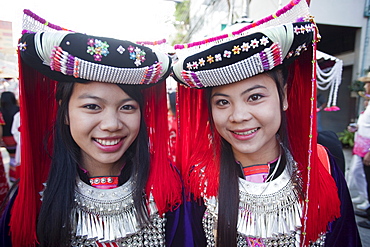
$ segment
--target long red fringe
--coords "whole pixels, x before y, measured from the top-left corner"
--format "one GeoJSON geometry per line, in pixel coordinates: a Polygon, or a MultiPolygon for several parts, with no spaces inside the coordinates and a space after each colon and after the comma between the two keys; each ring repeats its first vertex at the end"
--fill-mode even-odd
{"type": "Polygon", "coordinates": [[[44,142],[51,153],[51,139],[46,141],[45,136],[51,133],[56,111],[55,96],[55,90],[56,82],[49,79],[23,63],[20,63],[19,67],[20,73],[20,106],[21,122],[20,129],[22,142],[21,143],[21,148],[22,166],[20,166],[20,181],[17,196],[11,211],[10,230],[12,239],[13,247],[35,246],[37,242],[36,231],[36,227],[37,217],[41,204],[39,192],[43,190],[43,185],[42,183],[46,181],[49,170],[50,162],[50,153],[46,152],[44,142]]]}
{"type": "Polygon", "coordinates": [[[312,89],[316,95],[316,86],[312,87],[312,77],[312,73],[311,69],[303,69],[307,62],[311,60],[312,56],[312,51],[306,52],[290,66],[290,75],[294,75],[289,81],[288,96],[289,110],[287,111],[289,140],[291,145],[290,149],[302,175],[303,181],[303,191],[308,193],[308,200],[303,210],[304,214],[302,219],[302,223],[306,222],[306,230],[302,229],[304,236],[304,246],[308,245],[310,241],[316,241],[320,233],[326,232],[328,223],[340,217],[340,203],[335,182],[331,175],[327,171],[318,158],[317,147],[317,130],[316,111],[311,111],[311,104],[316,108],[316,97],[312,97],[312,89]],[[311,120],[313,124],[312,129],[312,135],[310,135],[310,124],[311,120]],[[309,145],[310,141],[312,142],[311,151],[309,145]]]}
{"type": "Polygon", "coordinates": [[[147,184],[146,193],[148,196],[152,193],[158,208],[159,213],[162,214],[179,206],[182,201],[182,189],[179,175],[174,166],[170,164],[168,155],[169,153],[169,134],[167,112],[166,84],[163,82],[142,91],[146,100],[145,110],[146,114],[146,122],[148,126],[149,140],[151,159],[150,172],[147,184]]]}
{"type": "Polygon", "coordinates": [[[205,193],[209,196],[216,196],[218,193],[219,169],[219,146],[215,145],[219,143],[219,135],[212,136],[210,124],[208,120],[209,114],[205,97],[205,90],[197,90],[188,88],[179,84],[178,87],[178,134],[176,152],[176,157],[179,168],[180,167],[186,190],[186,193],[191,193],[195,199],[199,198],[205,193]]]}

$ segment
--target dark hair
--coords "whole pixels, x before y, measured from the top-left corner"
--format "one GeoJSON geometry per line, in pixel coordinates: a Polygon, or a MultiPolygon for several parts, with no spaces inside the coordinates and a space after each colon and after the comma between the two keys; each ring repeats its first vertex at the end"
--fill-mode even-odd
{"type": "MultiPolygon", "coordinates": [[[[219,177],[218,202],[217,238],[216,241],[216,246],[223,247],[237,246],[237,227],[239,200],[239,177],[242,176],[241,170],[239,166],[235,161],[231,145],[225,139],[221,138],[220,172],[219,177]]],[[[286,121],[286,116],[283,110],[283,103],[285,95],[284,90],[287,79],[287,69],[275,69],[265,73],[275,81],[280,101],[281,117],[281,124],[277,134],[280,136],[279,139],[285,147],[289,147],[287,133],[286,121]]],[[[209,117],[213,133],[215,131],[210,101],[212,88],[208,88],[206,94],[209,111],[209,117]]]]}
{"type": "Polygon", "coordinates": [[[169,98],[170,108],[172,114],[175,115],[176,115],[176,92],[172,92],[168,94],[169,98]]]}
{"type": "MultiPolygon", "coordinates": [[[[53,157],[46,188],[43,195],[43,201],[38,219],[37,230],[38,239],[41,246],[70,246],[71,234],[71,212],[74,202],[76,177],[80,175],[81,179],[89,184],[89,180],[86,174],[84,174],[78,166],[80,158],[80,149],[71,136],[69,125],[65,124],[68,117],[68,106],[73,90],[75,83],[65,82],[59,82],[57,88],[56,99],[59,104],[56,121],[54,128],[54,140],[53,157]]],[[[118,86],[137,102],[138,102],[141,110],[141,119],[139,135],[136,139],[125,153],[123,157],[126,164],[120,175],[119,180],[120,185],[127,181],[129,177],[133,177],[135,186],[133,194],[134,205],[138,213],[139,221],[142,224],[148,221],[148,215],[145,206],[143,193],[147,182],[149,171],[149,161],[148,136],[144,119],[143,98],[141,91],[138,87],[125,85],[118,86]]]]}

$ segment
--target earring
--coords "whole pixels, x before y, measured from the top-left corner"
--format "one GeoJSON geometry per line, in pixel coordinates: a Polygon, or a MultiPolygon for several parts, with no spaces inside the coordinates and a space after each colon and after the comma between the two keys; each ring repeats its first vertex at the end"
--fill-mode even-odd
{"type": "Polygon", "coordinates": [[[287,108],[287,106],[285,104],[283,107],[284,112],[287,108]]]}

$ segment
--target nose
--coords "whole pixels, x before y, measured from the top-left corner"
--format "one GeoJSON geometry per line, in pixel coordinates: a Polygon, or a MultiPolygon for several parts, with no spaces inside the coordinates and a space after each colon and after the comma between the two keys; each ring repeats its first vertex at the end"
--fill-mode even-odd
{"type": "Polygon", "coordinates": [[[122,129],[123,125],[123,122],[122,122],[118,113],[119,112],[117,112],[113,110],[106,110],[105,114],[102,114],[102,118],[100,124],[100,129],[104,131],[114,132],[115,131],[122,129]]]}
{"type": "Polygon", "coordinates": [[[248,107],[244,105],[239,105],[239,104],[234,106],[231,113],[229,117],[229,120],[232,122],[237,123],[245,121],[251,120],[253,116],[250,111],[249,107],[248,107]]]}

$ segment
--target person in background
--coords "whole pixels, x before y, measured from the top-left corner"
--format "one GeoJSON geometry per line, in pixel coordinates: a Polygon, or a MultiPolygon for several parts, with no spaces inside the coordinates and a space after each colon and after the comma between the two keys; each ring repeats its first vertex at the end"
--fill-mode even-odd
{"type": "MultiPolygon", "coordinates": [[[[369,205],[369,202],[367,198],[367,184],[365,175],[364,170],[362,158],[357,154],[356,155],[353,151],[352,155],[350,167],[346,174],[347,183],[350,190],[353,195],[352,202],[356,204],[356,208],[362,210],[366,210],[369,205]]],[[[346,130],[355,134],[354,142],[356,142],[357,137],[358,123],[350,123],[346,130]]],[[[360,113],[360,117],[364,112],[368,105],[368,101],[365,96],[363,104],[365,109],[360,113]]],[[[362,139],[361,136],[358,140],[362,139]]]]}
{"type": "Polygon", "coordinates": [[[19,107],[14,93],[9,91],[1,93],[0,103],[1,101],[0,108],[1,112],[3,116],[5,123],[3,126],[3,135],[2,139],[6,149],[8,152],[10,157],[9,168],[9,178],[11,182],[15,182],[19,177],[19,171],[17,171],[17,166],[15,163],[15,158],[16,148],[17,144],[11,132],[12,125],[15,113],[19,112],[19,107]]]}
{"type": "Polygon", "coordinates": [[[194,201],[193,212],[194,246],[234,247],[239,246],[336,246],[359,247],[361,243],[348,190],[342,173],[324,147],[317,144],[316,109],[315,57],[317,34],[316,25],[306,16],[293,15],[291,11],[299,6],[304,9],[305,1],[294,1],[294,6],[288,5],[277,13],[285,18],[292,17],[292,23],[278,24],[280,19],[277,14],[244,27],[245,32],[235,31],[238,35],[221,40],[219,36],[195,43],[200,49],[194,53],[193,43],[187,45],[190,54],[184,54],[173,67],[173,74],[176,80],[185,86],[179,86],[179,126],[178,143],[182,149],[177,161],[183,169],[183,176],[190,201],[194,201]]]}
{"type": "Polygon", "coordinates": [[[168,93],[168,122],[170,134],[170,139],[169,143],[170,149],[170,158],[171,162],[176,163],[176,138],[177,128],[176,109],[176,92],[172,92],[168,93]]]}
{"type": "MultiPolygon", "coordinates": [[[[9,186],[7,173],[6,173],[2,157],[2,155],[0,152],[0,218],[3,212],[4,205],[6,202],[7,194],[9,190],[9,186]]],[[[2,116],[1,111],[0,114],[0,137],[1,139],[3,128],[3,124],[4,126],[5,122],[2,116]]]]}
{"type": "Polygon", "coordinates": [[[16,148],[14,160],[14,165],[16,168],[16,170],[19,170],[19,167],[21,163],[20,158],[20,150],[21,146],[20,135],[20,112],[17,112],[14,116],[12,125],[11,132],[13,136],[16,143],[16,148]]]}
{"type": "MultiPolygon", "coordinates": [[[[353,149],[353,154],[361,157],[362,162],[366,180],[367,200],[362,204],[356,207],[363,210],[355,210],[356,215],[366,218],[366,220],[359,222],[358,226],[370,229],[370,207],[369,203],[370,193],[370,108],[368,105],[365,110],[359,117],[357,123],[357,129],[355,126],[354,130],[356,130],[355,143],[353,149]]],[[[358,80],[364,83],[364,91],[359,93],[363,97],[368,101],[370,98],[370,71],[364,77],[360,77],[358,80]]]]}

